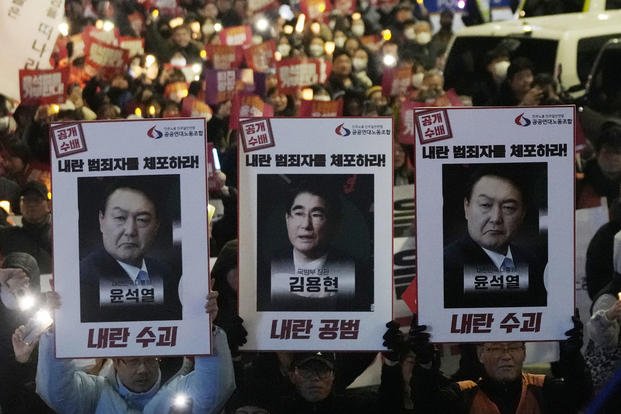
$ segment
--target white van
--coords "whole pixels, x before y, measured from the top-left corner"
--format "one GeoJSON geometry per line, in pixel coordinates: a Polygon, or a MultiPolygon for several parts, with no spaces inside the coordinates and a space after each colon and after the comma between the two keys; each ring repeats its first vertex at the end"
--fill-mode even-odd
{"type": "Polygon", "coordinates": [[[561,86],[576,96],[583,94],[585,84],[594,61],[601,47],[610,39],[621,36],[621,10],[611,10],[604,12],[572,13],[503,21],[468,27],[460,30],[449,46],[444,74],[446,88],[455,88],[460,95],[471,95],[473,85],[485,71],[486,53],[494,48],[502,42],[511,49],[511,57],[525,56],[534,63],[536,73],[543,72],[556,75],[560,72],[561,86]]]}

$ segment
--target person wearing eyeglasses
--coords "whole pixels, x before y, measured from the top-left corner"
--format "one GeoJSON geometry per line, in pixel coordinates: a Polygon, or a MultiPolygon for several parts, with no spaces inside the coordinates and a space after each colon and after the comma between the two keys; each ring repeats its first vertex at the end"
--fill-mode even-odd
{"type": "Polygon", "coordinates": [[[339,232],[343,209],[338,187],[326,177],[298,181],[290,188],[285,204],[284,216],[287,234],[291,249],[287,251],[279,252],[272,257],[269,269],[260,269],[258,277],[259,292],[258,303],[259,310],[299,311],[304,310],[316,311],[361,310],[369,310],[372,297],[372,280],[365,266],[359,263],[351,256],[335,248],[332,243],[339,232]]]}
{"type": "MultiPolygon", "coordinates": [[[[112,369],[95,376],[80,370],[71,359],[59,359],[55,357],[54,336],[53,329],[40,336],[36,384],[37,394],[57,413],[135,413],[139,412],[156,414],[179,412],[200,414],[211,413],[220,413],[225,403],[235,389],[235,384],[231,356],[224,331],[212,324],[213,330],[212,338],[213,352],[211,356],[196,357],[193,370],[186,375],[177,375],[164,384],[159,359],[154,356],[113,358],[112,369]],[[183,398],[183,407],[178,407],[178,401],[183,398]]],[[[34,348],[38,339],[28,343],[24,341],[25,329],[22,325],[14,334],[13,343],[16,355],[29,354],[34,348]]],[[[217,312],[217,292],[213,291],[208,294],[205,309],[213,322],[217,312]]],[[[60,296],[55,292],[51,292],[55,308],[60,307],[60,296]]]]}
{"type": "MultiPolygon", "coordinates": [[[[566,414],[577,413],[592,396],[592,384],[590,375],[580,351],[583,337],[583,328],[578,315],[572,317],[574,327],[566,332],[567,339],[559,342],[560,356],[558,361],[552,363],[548,374],[535,374],[524,371],[524,363],[526,356],[525,342],[490,342],[478,344],[476,354],[482,367],[481,376],[473,379],[454,382],[449,381],[440,374],[436,365],[423,365],[430,358],[420,361],[414,384],[413,397],[435,407],[437,413],[450,414],[522,414],[527,413],[566,414]],[[417,387],[425,389],[425,393],[417,392],[417,387]],[[433,390],[429,391],[429,384],[435,384],[433,390]]],[[[411,350],[417,355],[428,354],[430,349],[429,334],[425,332],[426,326],[422,325],[414,329],[408,340],[411,350]]]]}

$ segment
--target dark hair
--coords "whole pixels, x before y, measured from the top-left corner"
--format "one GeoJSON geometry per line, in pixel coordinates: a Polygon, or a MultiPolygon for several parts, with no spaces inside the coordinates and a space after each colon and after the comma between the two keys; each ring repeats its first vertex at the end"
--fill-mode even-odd
{"type": "Polygon", "coordinates": [[[516,74],[525,70],[530,70],[533,74],[535,71],[534,66],[531,60],[525,57],[518,57],[512,60],[510,65],[507,70],[507,74],[506,76],[507,80],[511,81],[516,74]]]}
{"type": "Polygon", "coordinates": [[[328,218],[334,222],[339,222],[342,214],[342,204],[339,196],[339,192],[337,187],[326,179],[305,179],[293,185],[288,192],[285,205],[285,211],[287,215],[290,215],[295,199],[299,194],[308,193],[319,197],[326,203],[326,214],[328,218]]]}
{"type": "Polygon", "coordinates": [[[597,140],[594,141],[594,146],[596,151],[599,151],[605,146],[615,149],[621,149],[621,125],[617,123],[613,122],[608,122],[603,125],[602,126],[600,135],[599,135],[597,140]]]}
{"type": "Polygon", "coordinates": [[[99,208],[100,213],[104,214],[106,210],[108,201],[110,197],[116,190],[123,189],[133,190],[142,194],[153,204],[156,216],[161,216],[162,206],[158,201],[161,197],[161,187],[158,192],[157,184],[151,176],[122,176],[120,177],[115,177],[113,181],[106,185],[101,200],[99,208]]]}
{"type": "Polygon", "coordinates": [[[509,182],[518,190],[521,196],[525,207],[528,203],[528,195],[527,186],[522,177],[521,169],[525,168],[524,165],[495,164],[493,165],[484,165],[477,167],[471,175],[466,183],[465,199],[471,202],[472,192],[474,187],[479,180],[485,176],[493,176],[509,182]]]}

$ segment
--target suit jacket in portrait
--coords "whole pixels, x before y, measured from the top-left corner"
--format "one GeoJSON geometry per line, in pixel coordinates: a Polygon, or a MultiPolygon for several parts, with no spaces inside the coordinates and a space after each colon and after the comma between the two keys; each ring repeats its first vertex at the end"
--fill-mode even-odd
{"type": "Polygon", "coordinates": [[[178,294],[179,275],[173,273],[169,267],[152,258],[144,258],[146,267],[153,286],[137,286],[113,257],[102,248],[91,253],[80,262],[81,322],[90,322],[177,320],[182,319],[182,309],[178,294]],[[152,302],[149,295],[151,288],[155,288],[152,302]],[[100,292],[106,292],[106,297],[100,299],[100,292]],[[139,299],[134,299],[137,288],[139,299]],[[114,291],[114,299],[108,294],[114,291]]]}
{"type": "MultiPolygon", "coordinates": [[[[444,308],[470,308],[532,306],[545,306],[547,302],[547,294],[544,284],[544,275],[545,263],[540,260],[532,253],[527,250],[511,244],[511,252],[515,266],[519,269],[528,269],[529,280],[528,289],[516,290],[507,288],[506,275],[502,275],[503,289],[498,289],[489,287],[482,289],[464,291],[464,267],[470,268],[488,269],[481,273],[488,276],[493,274],[496,267],[491,259],[485,252],[468,234],[453,242],[444,249],[444,308]]],[[[502,273],[496,270],[497,275],[502,273]]]]}
{"type": "Polygon", "coordinates": [[[321,298],[317,297],[307,297],[281,290],[277,291],[276,285],[282,286],[289,283],[290,278],[297,278],[304,277],[307,284],[308,277],[317,275],[296,275],[292,249],[272,258],[271,263],[259,265],[257,280],[257,307],[259,311],[370,311],[373,300],[373,274],[370,270],[371,265],[364,266],[346,254],[334,251],[329,251],[323,268],[333,271],[337,269],[347,269],[349,277],[342,277],[339,281],[338,292],[331,296],[321,298]],[[283,279],[277,282],[276,278],[283,279]]]}

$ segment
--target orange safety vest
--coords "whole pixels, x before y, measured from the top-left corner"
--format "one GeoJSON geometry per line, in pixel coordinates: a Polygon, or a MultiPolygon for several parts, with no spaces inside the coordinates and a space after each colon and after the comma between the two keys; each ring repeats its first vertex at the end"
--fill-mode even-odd
{"type": "MultiPolygon", "coordinates": [[[[543,386],[545,375],[539,375],[522,373],[522,388],[520,400],[515,414],[541,414],[542,410],[533,391],[534,387],[540,388],[543,386]]],[[[477,389],[472,402],[469,413],[472,414],[500,414],[498,407],[494,404],[484,392],[479,389],[477,384],[473,381],[468,380],[457,382],[461,391],[469,390],[476,387],[477,389]]]]}

